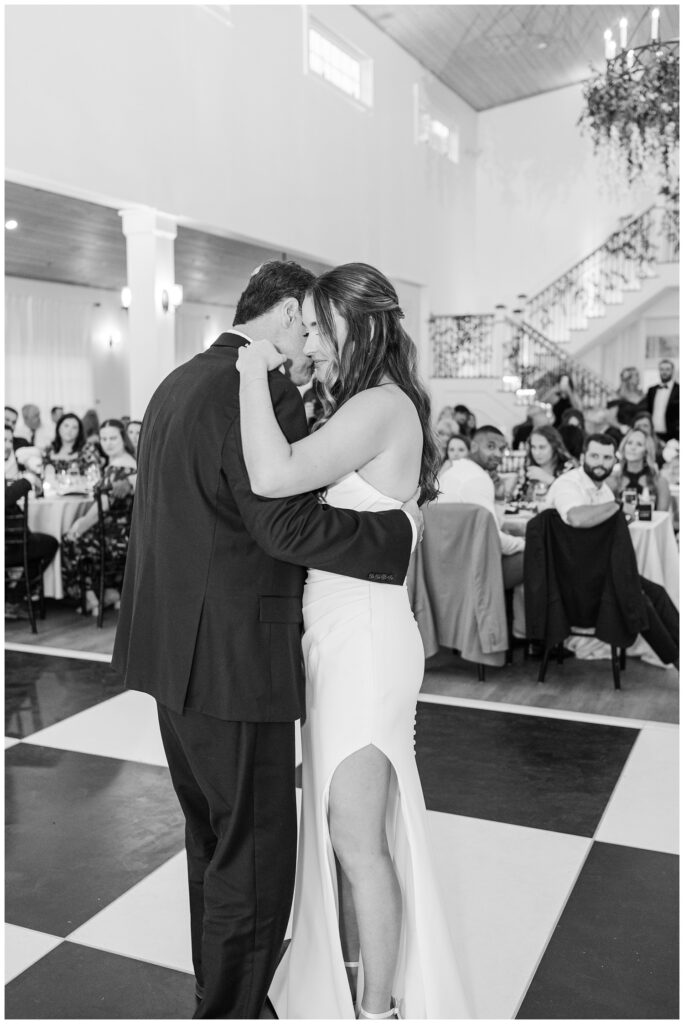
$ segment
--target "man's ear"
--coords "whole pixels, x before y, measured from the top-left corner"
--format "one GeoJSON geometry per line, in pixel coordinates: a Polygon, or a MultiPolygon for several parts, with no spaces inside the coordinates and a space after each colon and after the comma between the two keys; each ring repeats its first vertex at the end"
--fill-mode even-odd
{"type": "Polygon", "coordinates": [[[289,297],[283,301],[281,308],[282,322],[285,327],[290,328],[297,320],[301,320],[301,312],[298,300],[294,297],[289,297]]]}

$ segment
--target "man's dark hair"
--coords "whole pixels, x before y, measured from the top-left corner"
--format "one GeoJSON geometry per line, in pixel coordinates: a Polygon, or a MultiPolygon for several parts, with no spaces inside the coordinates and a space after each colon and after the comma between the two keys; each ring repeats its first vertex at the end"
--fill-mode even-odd
{"type": "Polygon", "coordinates": [[[61,409],[64,407],[60,405],[56,405],[51,408],[50,412],[53,414],[59,409],[61,409]]]}
{"type": "Polygon", "coordinates": [[[615,439],[607,433],[590,433],[585,439],[583,452],[586,452],[589,445],[592,441],[602,445],[610,445],[616,452],[617,446],[615,439]]]}
{"type": "Polygon", "coordinates": [[[9,411],[18,417],[18,410],[13,407],[7,405],[4,407],[5,411],[9,411]]]}
{"type": "Polygon", "coordinates": [[[502,437],[506,437],[499,428],[493,425],[484,425],[477,428],[474,432],[472,436],[473,439],[485,434],[494,434],[502,437]]]}
{"type": "Polygon", "coordinates": [[[285,261],[271,260],[261,266],[251,277],[237,304],[233,325],[245,324],[269,311],[275,305],[285,298],[295,297],[301,306],[306,292],[315,279],[315,275],[293,261],[285,261]]]}

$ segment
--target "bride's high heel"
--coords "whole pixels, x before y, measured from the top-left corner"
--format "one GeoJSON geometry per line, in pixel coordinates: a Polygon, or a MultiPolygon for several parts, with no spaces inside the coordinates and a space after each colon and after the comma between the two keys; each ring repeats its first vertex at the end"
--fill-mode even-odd
{"type": "Polygon", "coordinates": [[[388,1011],[381,1013],[371,1013],[367,1011],[361,1005],[358,1019],[384,1020],[393,1018],[401,1019],[397,1005],[393,997],[391,1001],[391,1006],[388,1011]]]}

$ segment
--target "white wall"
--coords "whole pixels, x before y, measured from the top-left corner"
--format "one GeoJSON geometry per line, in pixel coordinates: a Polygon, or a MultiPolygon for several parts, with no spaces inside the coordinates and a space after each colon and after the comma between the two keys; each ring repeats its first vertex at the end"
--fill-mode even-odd
{"type": "Polygon", "coordinates": [[[645,191],[624,194],[616,182],[603,182],[590,139],[580,134],[577,124],[583,107],[582,88],[579,84],[480,113],[478,128],[477,222],[478,307],[473,312],[488,312],[499,301],[512,308],[519,293],[534,295],[605,241],[608,235],[618,227],[620,216],[640,213],[655,201],[655,196],[645,191]]]}
{"type": "Polygon", "coordinates": [[[7,67],[6,160],[10,179],[125,205],[143,203],[201,226],[335,263],[356,259],[374,263],[390,276],[430,287],[433,308],[452,309],[468,305],[475,274],[473,261],[476,115],[469,106],[438,84],[433,86],[461,131],[462,162],[456,166],[414,142],[413,86],[424,73],[416,62],[350,5],[311,7],[314,16],[375,61],[375,104],[366,112],[316,77],[304,74],[302,6],[230,5],[231,27],[223,24],[199,6],[13,6],[6,11],[7,67]]]}

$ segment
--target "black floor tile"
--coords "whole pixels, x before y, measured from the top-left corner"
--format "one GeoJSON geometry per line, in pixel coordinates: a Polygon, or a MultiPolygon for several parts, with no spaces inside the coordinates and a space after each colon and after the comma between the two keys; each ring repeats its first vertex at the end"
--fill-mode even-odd
{"type": "Polygon", "coordinates": [[[5,736],[23,738],[123,692],[123,687],[108,663],[19,652],[5,651],[5,693],[6,713],[5,736]]]}
{"type": "Polygon", "coordinates": [[[416,737],[417,761],[428,809],[578,835],[593,836],[639,730],[527,715],[447,706],[418,702],[416,737]]]}
{"type": "Polygon", "coordinates": [[[191,1019],[195,1007],[194,978],[188,974],[68,942],[64,942],[6,986],[5,1019],[191,1019]]]}
{"type": "Polygon", "coordinates": [[[166,768],[19,743],[6,751],[5,793],[7,802],[5,859],[6,877],[6,920],[11,923],[64,937],[184,847],[184,829],[182,815],[166,768]]]}
{"type": "Polygon", "coordinates": [[[595,842],[517,1015],[519,1019],[678,1019],[678,858],[673,855],[595,842]]]}

